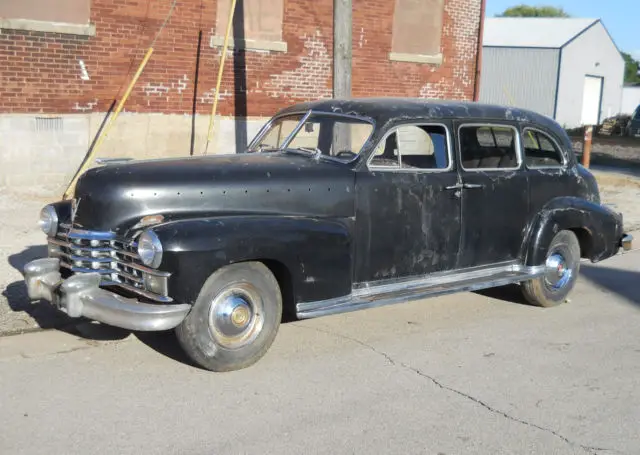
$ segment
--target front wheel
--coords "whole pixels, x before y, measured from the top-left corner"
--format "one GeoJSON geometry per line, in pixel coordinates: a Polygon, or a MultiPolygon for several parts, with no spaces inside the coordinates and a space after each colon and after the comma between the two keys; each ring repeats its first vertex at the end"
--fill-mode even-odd
{"type": "Polygon", "coordinates": [[[546,269],[545,275],[522,283],[522,291],[526,300],[533,305],[544,307],[554,307],[564,302],[575,285],[579,273],[581,252],[579,242],[573,231],[563,230],[554,237],[549,247],[545,263],[546,269]]]}
{"type": "Polygon", "coordinates": [[[199,365],[209,370],[219,372],[236,370],[248,367],[262,358],[273,342],[279,327],[282,315],[282,300],[280,288],[273,274],[264,264],[257,262],[248,262],[230,265],[219,269],[207,279],[190,313],[176,329],[177,337],[182,347],[190,358],[199,365]]]}

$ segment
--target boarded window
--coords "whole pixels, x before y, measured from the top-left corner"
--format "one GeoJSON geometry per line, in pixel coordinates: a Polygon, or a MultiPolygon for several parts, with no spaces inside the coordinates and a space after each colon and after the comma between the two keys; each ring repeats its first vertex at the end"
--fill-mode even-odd
{"type": "Polygon", "coordinates": [[[523,133],[523,141],[527,167],[555,167],[562,166],[564,162],[563,156],[560,150],[553,140],[548,136],[540,131],[529,129],[525,129],[523,133]]]}
{"type": "Polygon", "coordinates": [[[0,18],[5,19],[20,19],[77,24],[88,24],[90,19],[90,12],[91,0],[0,0],[0,18]]]}
{"type": "Polygon", "coordinates": [[[464,168],[468,170],[479,169],[512,169],[519,167],[517,151],[517,139],[516,130],[510,127],[494,126],[466,126],[461,128],[459,133],[462,164],[464,168]]]}
{"type": "MultiPolygon", "coordinates": [[[[280,42],[282,39],[283,9],[283,0],[237,0],[235,14],[243,13],[242,17],[244,40],[280,42]]],[[[217,4],[216,33],[217,37],[224,37],[226,30],[229,12],[231,4],[231,0],[218,0],[217,4]]],[[[236,17],[236,24],[240,22],[236,17]]]]}
{"type": "Polygon", "coordinates": [[[443,22],[444,0],[395,0],[395,5],[393,21],[392,54],[412,54],[434,56],[441,54],[441,39],[443,22]]]}

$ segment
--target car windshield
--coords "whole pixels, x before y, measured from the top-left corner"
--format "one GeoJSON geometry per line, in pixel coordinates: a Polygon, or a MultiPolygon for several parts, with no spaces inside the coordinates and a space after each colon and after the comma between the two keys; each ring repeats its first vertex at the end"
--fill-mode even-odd
{"type": "Polygon", "coordinates": [[[329,157],[346,162],[353,160],[362,150],[364,145],[373,132],[373,124],[365,119],[344,115],[313,113],[308,116],[304,114],[293,114],[276,118],[254,143],[248,152],[264,152],[280,150],[305,153],[320,157],[329,157]]]}

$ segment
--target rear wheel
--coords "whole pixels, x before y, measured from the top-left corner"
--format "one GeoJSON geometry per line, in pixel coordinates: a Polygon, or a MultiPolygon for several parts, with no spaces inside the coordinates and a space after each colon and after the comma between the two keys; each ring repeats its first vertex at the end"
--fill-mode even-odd
{"type": "Polygon", "coordinates": [[[578,239],[574,233],[567,230],[562,230],[554,237],[549,247],[545,263],[546,271],[543,276],[522,283],[522,289],[524,296],[529,303],[542,307],[554,307],[564,302],[575,285],[579,273],[580,263],[580,245],[578,239]]]}
{"type": "Polygon", "coordinates": [[[176,330],[177,337],[182,347],[192,360],[206,369],[218,372],[236,370],[248,367],[258,361],[267,351],[275,338],[282,316],[282,300],[279,285],[273,274],[264,264],[256,262],[246,262],[227,266],[220,269],[210,276],[205,283],[192,310],[182,323],[176,330]]]}

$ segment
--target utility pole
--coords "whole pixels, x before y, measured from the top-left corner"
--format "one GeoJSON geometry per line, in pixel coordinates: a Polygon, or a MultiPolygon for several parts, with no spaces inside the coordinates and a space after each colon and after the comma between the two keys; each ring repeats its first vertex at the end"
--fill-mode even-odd
{"type": "Polygon", "coordinates": [[[334,0],[334,9],[333,13],[334,25],[334,50],[333,61],[334,65],[333,84],[333,98],[347,97],[351,96],[352,49],[352,0],[334,0]]]}
{"type": "Polygon", "coordinates": [[[585,130],[583,146],[582,165],[587,168],[589,168],[590,164],[591,151],[592,147],[593,132],[594,128],[590,125],[585,126],[585,130]]]}
{"type": "MultiPolygon", "coordinates": [[[[334,0],[334,9],[333,13],[334,25],[334,46],[333,61],[334,65],[333,84],[333,98],[344,98],[351,97],[352,52],[352,0],[334,0]]],[[[350,125],[342,122],[337,122],[333,129],[333,142],[334,154],[345,151],[351,151],[352,146],[350,125]]]]}

